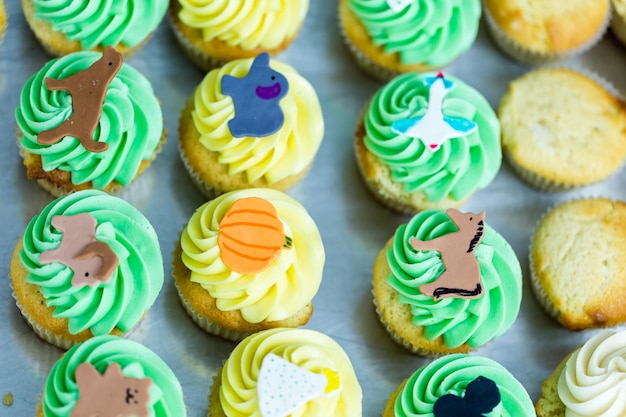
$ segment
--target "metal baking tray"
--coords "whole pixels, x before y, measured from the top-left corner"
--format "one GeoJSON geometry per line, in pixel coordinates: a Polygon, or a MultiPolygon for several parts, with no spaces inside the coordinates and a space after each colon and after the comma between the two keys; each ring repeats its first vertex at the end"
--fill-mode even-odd
{"type": "MultiPolygon", "coordinates": [[[[307,328],[318,330],[334,338],[350,356],[363,390],[363,416],[380,416],[390,393],[415,370],[433,359],[415,356],[393,342],[379,323],[372,304],[371,271],[375,256],[398,226],[410,218],[383,209],[366,191],[357,172],[352,146],[353,130],[366,101],[382,84],[361,73],[352,60],[337,29],[337,3],[330,0],[315,0],[312,4],[299,37],[278,59],[292,65],[315,86],[322,105],[327,130],[313,167],[301,183],[287,193],[301,202],[316,221],[324,241],[327,257],[322,285],[313,302],[315,309],[307,328]]],[[[121,196],[142,211],[156,228],[163,254],[166,282],[154,306],[129,338],[146,345],[160,355],[174,370],[182,384],[189,417],[206,416],[209,390],[216,372],[235,344],[202,332],[181,309],[170,275],[171,254],[182,227],[204,199],[192,184],[177,154],[177,121],[184,104],[204,75],[183,56],[165,20],[152,38],[136,55],[126,61],[150,79],[162,103],[169,136],[167,144],[147,172],[121,196]]],[[[13,136],[16,128],[14,113],[23,83],[49,60],[27,27],[18,0],[8,0],[9,26],[0,50],[0,143],[0,171],[4,174],[0,212],[0,266],[5,283],[0,286],[0,396],[12,405],[0,405],[0,417],[34,417],[46,376],[63,351],[40,340],[23,321],[12,297],[8,283],[9,263],[13,248],[31,218],[54,198],[27,179],[13,136]]],[[[541,383],[566,354],[592,336],[594,331],[570,333],[546,316],[533,298],[528,286],[528,243],[539,217],[554,204],[581,196],[603,196],[626,201],[626,172],[622,171],[603,182],[578,190],[556,194],[539,192],[525,185],[504,165],[490,186],[476,194],[461,208],[466,211],[487,211],[487,222],[510,242],[522,264],[525,288],[518,320],[505,334],[471,353],[498,360],[520,380],[535,401],[539,398],[541,383]]],[[[531,68],[511,61],[496,49],[482,24],[478,39],[469,51],[444,70],[480,90],[495,109],[509,82],[531,68]]],[[[626,87],[626,50],[608,33],[600,43],[582,56],[564,63],[597,73],[623,91],[626,87]]]]}

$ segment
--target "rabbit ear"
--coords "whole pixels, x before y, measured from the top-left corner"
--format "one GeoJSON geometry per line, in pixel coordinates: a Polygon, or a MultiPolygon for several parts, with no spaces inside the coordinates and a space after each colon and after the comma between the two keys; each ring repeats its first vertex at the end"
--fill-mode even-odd
{"type": "Polygon", "coordinates": [[[491,412],[500,402],[501,398],[499,390],[496,384],[491,380],[483,376],[479,376],[467,386],[465,394],[465,400],[472,409],[477,411],[480,414],[491,412]]]}

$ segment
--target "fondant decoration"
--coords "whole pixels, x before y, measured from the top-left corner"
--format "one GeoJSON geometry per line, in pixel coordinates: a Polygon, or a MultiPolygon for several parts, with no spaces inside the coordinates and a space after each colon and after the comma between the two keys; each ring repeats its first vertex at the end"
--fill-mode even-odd
{"type": "Polygon", "coordinates": [[[462,213],[455,209],[448,209],[446,213],[457,227],[458,231],[426,241],[422,241],[414,237],[410,238],[409,243],[415,250],[434,250],[440,252],[445,269],[441,275],[433,282],[418,286],[421,292],[436,299],[450,297],[454,297],[470,299],[480,297],[483,292],[480,280],[480,271],[474,250],[481,240],[483,235],[485,213],[462,213]]]}
{"type": "Polygon", "coordinates": [[[285,236],[283,224],[279,218],[274,206],[266,200],[258,197],[249,197],[237,200],[230,208],[220,222],[219,228],[218,243],[220,250],[220,256],[225,265],[233,271],[243,274],[252,274],[260,272],[267,268],[272,261],[278,257],[283,247],[288,249],[292,246],[291,238],[285,236]]]}
{"type": "Polygon", "coordinates": [[[235,117],[228,122],[229,129],[233,137],[266,137],[276,132],[284,125],[284,114],[278,103],[287,94],[289,87],[288,80],[280,73],[270,68],[270,54],[263,52],[255,58],[247,75],[242,78],[226,75],[222,78],[221,85],[222,93],[232,97],[235,110],[235,117]]]}
{"type": "Polygon", "coordinates": [[[409,5],[415,1],[413,0],[386,0],[387,3],[390,8],[395,12],[400,12],[406,8],[409,5]]]}
{"type": "Polygon", "coordinates": [[[482,417],[491,412],[501,402],[501,396],[497,385],[491,380],[483,376],[479,376],[467,385],[464,397],[459,397],[453,394],[447,394],[437,399],[434,405],[433,411],[434,417],[482,417]]]}
{"type": "Polygon", "coordinates": [[[433,151],[438,150],[442,143],[449,139],[459,137],[470,133],[477,129],[477,124],[471,120],[455,117],[444,116],[442,112],[443,102],[445,96],[455,85],[452,81],[445,79],[441,72],[435,77],[425,77],[424,82],[429,88],[429,94],[428,107],[426,113],[420,116],[412,118],[399,120],[392,124],[391,130],[395,133],[417,138],[421,140],[427,148],[433,151]]]}
{"type": "Polygon", "coordinates": [[[98,142],[93,139],[95,130],[99,123],[103,104],[108,86],[122,66],[123,59],[121,54],[111,47],[106,47],[103,56],[86,69],[63,79],[45,78],[46,87],[50,90],[67,90],[72,98],[72,115],[57,127],[40,133],[37,137],[38,144],[51,145],[60,141],[67,136],[77,138],[87,150],[93,152],[102,152],[109,148],[106,142],[98,142]]]}
{"type": "Polygon", "coordinates": [[[118,265],[118,258],[109,245],[103,242],[96,241],[95,234],[97,223],[94,217],[88,213],[83,213],[71,216],[54,216],[50,224],[63,233],[60,244],[56,249],[42,252],[39,261],[43,264],[54,262],[60,262],[72,269],[74,273],[71,283],[75,286],[94,285],[108,282],[118,265]]]}
{"type": "Polygon", "coordinates": [[[75,407],[69,417],[149,417],[150,413],[148,407],[150,403],[149,389],[153,381],[149,378],[137,379],[125,377],[122,373],[119,363],[111,362],[102,376],[90,363],[81,363],[76,370],[75,377],[79,392],[79,397],[75,407]]]}
{"type": "Polygon", "coordinates": [[[262,417],[286,417],[292,414],[296,409],[310,401],[321,396],[328,396],[341,389],[341,381],[340,376],[337,372],[324,368],[321,373],[314,373],[300,367],[270,352],[263,359],[259,373],[257,384],[257,393],[260,413],[262,417]]]}

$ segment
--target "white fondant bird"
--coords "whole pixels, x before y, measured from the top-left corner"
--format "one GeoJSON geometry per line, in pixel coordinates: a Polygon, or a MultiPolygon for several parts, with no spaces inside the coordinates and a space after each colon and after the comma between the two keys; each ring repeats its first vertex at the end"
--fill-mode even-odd
{"type": "Polygon", "coordinates": [[[464,118],[444,116],[442,112],[443,100],[445,96],[454,86],[453,82],[445,79],[441,72],[435,77],[427,77],[423,82],[430,87],[427,112],[423,115],[416,117],[407,119],[403,119],[393,123],[391,128],[394,133],[401,134],[412,137],[419,138],[430,150],[434,151],[438,150],[441,145],[445,140],[458,137],[473,132],[477,127],[476,123],[470,120],[464,118]]]}
{"type": "Polygon", "coordinates": [[[399,12],[401,11],[414,1],[415,0],[386,0],[387,3],[391,9],[395,12],[399,12]]]}

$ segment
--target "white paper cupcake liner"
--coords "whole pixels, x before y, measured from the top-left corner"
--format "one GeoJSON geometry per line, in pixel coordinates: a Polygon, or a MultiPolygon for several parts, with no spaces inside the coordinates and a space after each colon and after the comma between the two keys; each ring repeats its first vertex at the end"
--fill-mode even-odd
{"type": "Polygon", "coordinates": [[[185,156],[182,150],[180,140],[178,142],[178,151],[181,160],[192,182],[199,191],[209,200],[213,199],[220,195],[226,191],[217,188],[208,184],[203,180],[201,178],[199,174],[191,165],[189,161],[185,156]]]}
{"type": "Polygon", "coordinates": [[[490,13],[483,0],[482,10],[487,23],[487,27],[496,45],[504,52],[516,60],[523,63],[534,65],[563,60],[583,53],[599,42],[606,31],[611,20],[611,6],[609,9],[602,25],[593,37],[583,44],[575,48],[560,53],[548,52],[539,52],[530,50],[523,47],[503,31],[490,13]]]}

